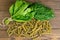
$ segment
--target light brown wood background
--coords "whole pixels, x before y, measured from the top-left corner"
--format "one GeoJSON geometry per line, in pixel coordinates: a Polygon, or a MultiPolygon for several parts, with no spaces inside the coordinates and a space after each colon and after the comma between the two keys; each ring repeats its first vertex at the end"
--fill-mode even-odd
{"type": "MultiPolygon", "coordinates": [[[[49,7],[50,7],[54,10],[55,16],[55,18],[51,20],[50,21],[50,22],[52,26],[52,33],[49,35],[42,35],[41,39],[42,39],[43,40],[60,40],[60,0],[40,0],[41,2],[49,7]]],[[[15,0],[0,0],[0,24],[5,17],[9,17],[10,15],[9,14],[9,10],[8,12],[9,8],[14,1],[15,3],[15,0]]],[[[6,29],[4,27],[3,30],[0,30],[0,40],[22,40],[22,38],[20,37],[9,37],[6,32],[6,29]]],[[[2,27],[1,25],[0,27],[2,27]]],[[[39,40],[40,40],[40,37],[39,39],[39,40]]],[[[37,39],[37,40],[38,40],[38,39],[37,39]]]]}

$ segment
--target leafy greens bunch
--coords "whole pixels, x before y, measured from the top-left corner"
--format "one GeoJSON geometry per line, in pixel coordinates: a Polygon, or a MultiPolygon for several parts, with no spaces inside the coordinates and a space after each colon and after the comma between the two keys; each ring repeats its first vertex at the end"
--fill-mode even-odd
{"type": "MultiPolygon", "coordinates": [[[[44,5],[40,3],[34,2],[36,3],[31,3],[27,2],[24,0],[17,0],[10,8],[9,10],[11,17],[10,19],[17,22],[24,22],[29,21],[33,18],[37,19],[38,20],[44,21],[45,20],[49,20],[54,17],[54,14],[52,9],[47,7],[44,5]]],[[[10,21],[8,20],[6,20],[7,25],[10,21]]]]}
{"type": "Polygon", "coordinates": [[[19,22],[23,22],[31,20],[34,16],[35,12],[33,11],[31,7],[28,7],[32,4],[24,1],[16,1],[16,3],[11,6],[9,10],[10,14],[11,14],[11,18],[15,21],[19,22]]]}

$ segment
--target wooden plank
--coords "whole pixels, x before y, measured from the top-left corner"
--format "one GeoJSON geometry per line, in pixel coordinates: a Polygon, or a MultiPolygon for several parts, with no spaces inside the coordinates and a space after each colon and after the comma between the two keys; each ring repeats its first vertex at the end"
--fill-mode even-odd
{"type": "Polygon", "coordinates": [[[0,2],[0,11],[8,11],[10,6],[11,6],[12,2],[7,2],[3,3],[5,2],[0,2]]]}
{"type": "MultiPolygon", "coordinates": [[[[24,37],[15,37],[15,40],[24,40],[24,37]]],[[[25,39],[26,39],[26,38],[25,37],[25,39]]]]}
{"type": "Polygon", "coordinates": [[[60,29],[53,29],[51,34],[49,35],[42,35],[41,39],[44,40],[60,40],[59,37],[60,39],[60,29]]]}
{"type": "Polygon", "coordinates": [[[52,0],[48,1],[50,0],[46,1],[43,1],[43,0],[41,2],[46,5],[54,9],[60,9],[60,2],[56,2],[52,0]]]}
{"type": "Polygon", "coordinates": [[[1,3],[7,2],[5,3],[9,2],[13,2],[17,0],[2,0],[4,1],[0,0],[0,4],[1,3]]]}
{"type": "Polygon", "coordinates": [[[60,10],[54,10],[55,18],[52,19],[50,23],[52,24],[52,28],[60,28],[60,10]]]}
{"type": "Polygon", "coordinates": [[[0,38],[0,40],[10,40],[10,38],[0,38]]]}
{"type": "Polygon", "coordinates": [[[9,12],[7,11],[0,11],[0,24],[5,17],[9,17],[9,12]]]}
{"type": "Polygon", "coordinates": [[[51,2],[49,1],[56,2],[60,2],[60,0],[39,0],[42,2],[51,2]]]}
{"type": "MultiPolygon", "coordinates": [[[[33,40],[28,38],[22,37],[15,37],[15,40],[33,40]]],[[[35,38],[35,40],[41,40],[39,36],[38,38],[35,38]]]]}
{"type": "Polygon", "coordinates": [[[0,6],[0,11],[8,11],[10,6],[0,6]]]}
{"type": "Polygon", "coordinates": [[[0,29],[0,40],[15,40],[15,38],[11,36],[12,37],[9,37],[6,31],[5,29],[5,31],[3,30],[1,31],[0,29]]]}
{"type": "Polygon", "coordinates": [[[0,31],[0,38],[9,38],[9,37],[6,31],[0,31]]]}
{"type": "Polygon", "coordinates": [[[11,4],[15,2],[15,0],[11,1],[13,0],[2,0],[4,1],[0,0],[0,11],[3,10],[1,11],[6,11],[7,10],[8,12],[10,5],[11,7],[11,4]]]}

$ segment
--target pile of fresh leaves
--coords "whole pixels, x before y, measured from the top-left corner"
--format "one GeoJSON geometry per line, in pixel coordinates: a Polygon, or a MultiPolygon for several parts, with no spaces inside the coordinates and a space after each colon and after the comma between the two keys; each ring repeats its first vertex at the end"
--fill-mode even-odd
{"type": "Polygon", "coordinates": [[[53,16],[54,18],[53,10],[52,12],[51,8],[49,8],[40,3],[29,3],[25,1],[21,0],[17,1],[16,2],[16,3],[11,6],[9,10],[11,17],[14,21],[21,22],[23,22],[31,20],[33,18],[37,19],[38,20],[48,20],[52,18],[53,16]]]}
{"type": "MultiPolygon", "coordinates": [[[[54,14],[52,9],[48,7],[47,7],[44,5],[40,3],[35,2],[35,3],[26,2],[25,0],[17,0],[10,8],[9,10],[11,17],[10,19],[17,22],[26,22],[32,20],[33,18],[39,20],[44,21],[45,20],[49,20],[54,17],[54,14]]],[[[9,22],[11,21],[7,20],[9,24],[9,22]]]]}

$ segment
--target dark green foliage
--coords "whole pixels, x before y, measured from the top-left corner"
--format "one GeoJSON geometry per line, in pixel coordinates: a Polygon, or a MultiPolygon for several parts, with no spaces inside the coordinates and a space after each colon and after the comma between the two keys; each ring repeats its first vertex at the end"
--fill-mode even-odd
{"type": "Polygon", "coordinates": [[[25,1],[19,0],[17,0],[16,3],[11,6],[9,10],[11,17],[14,21],[21,22],[23,22],[31,20],[33,18],[37,19],[38,20],[44,21],[45,20],[49,20],[54,17],[54,14],[52,9],[47,7],[44,5],[40,3],[29,3],[25,1]]]}
{"type": "Polygon", "coordinates": [[[52,9],[47,7],[44,5],[40,3],[35,3],[31,6],[33,6],[33,10],[36,12],[34,18],[38,20],[49,20],[54,17],[54,14],[52,9]]]}

